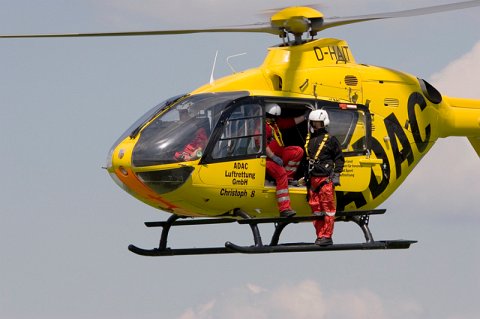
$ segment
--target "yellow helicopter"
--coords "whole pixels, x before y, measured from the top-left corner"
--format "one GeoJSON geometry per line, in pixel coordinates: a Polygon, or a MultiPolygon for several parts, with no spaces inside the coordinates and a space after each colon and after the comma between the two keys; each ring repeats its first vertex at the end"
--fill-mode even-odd
{"type": "MultiPolygon", "coordinates": [[[[480,156],[480,100],[445,97],[425,80],[391,69],[357,63],[347,43],[343,40],[317,37],[318,32],[331,27],[372,20],[411,16],[461,9],[480,5],[480,0],[457,3],[389,13],[330,19],[312,7],[288,7],[273,14],[269,23],[209,29],[73,34],[1,35],[0,38],[119,36],[178,34],[208,32],[262,32],[280,36],[281,44],[270,48],[263,64],[258,67],[215,80],[189,93],[171,98],[154,107],[132,125],[114,144],[109,154],[107,168],[110,175],[120,187],[139,200],[153,207],[172,214],[166,221],[144,223],[149,227],[163,227],[158,248],[144,249],[131,245],[129,249],[134,253],[149,256],[237,253],[259,253],[375,249],[404,249],[416,242],[411,240],[375,241],[368,226],[370,215],[386,213],[384,209],[377,209],[401,184],[439,137],[466,136],[480,156]],[[323,247],[309,243],[280,243],[281,233],[287,225],[322,218],[312,215],[306,199],[307,187],[297,182],[289,186],[290,198],[297,217],[278,218],[275,185],[266,173],[265,106],[269,103],[280,105],[282,117],[297,117],[311,110],[322,109],[328,112],[330,120],[329,132],[340,141],[345,158],[345,167],[340,177],[341,185],[336,187],[337,221],[351,221],[360,226],[366,242],[339,244],[323,247]],[[240,246],[227,241],[222,247],[169,248],[167,242],[171,226],[202,225],[216,223],[236,223],[249,225],[254,239],[253,246],[240,246]],[[258,225],[262,223],[272,223],[276,227],[269,244],[263,244],[258,225]]],[[[309,124],[305,121],[283,133],[285,145],[304,146],[309,124]]],[[[300,165],[295,180],[302,180],[304,170],[300,165]]]]}

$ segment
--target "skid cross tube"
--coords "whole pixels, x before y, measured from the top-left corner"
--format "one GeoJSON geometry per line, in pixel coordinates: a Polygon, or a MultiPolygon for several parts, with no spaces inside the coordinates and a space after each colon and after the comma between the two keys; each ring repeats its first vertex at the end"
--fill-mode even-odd
{"type": "Polygon", "coordinates": [[[286,226],[290,224],[290,222],[288,221],[286,222],[280,222],[275,224],[275,230],[273,234],[271,239],[270,246],[274,246],[278,245],[281,233],[285,228],[286,226]]]}
{"type": "MultiPolygon", "coordinates": [[[[260,232],[258,228],[258,224],[254,222],[250,223],[249,223],[254,239],[254,245],[255,247],[259,247],[263,246],[261,237],[260,232]]],[[[248,214],[240,209],[235,209],[234,211],[234,215],[237,216],[241,217],[247,220],[250,220],[255,221],[248,214]]]]}
{"type": "Polygon", "coordinates": [[[166,249],[167,247],[167,243],[169,231],[171,227],[175,222],[178,219],[182,217],[178,215],[173,214],[175,215],[170,216],[163,227],[159,244],[159,250],[166,249]]]}
{"type": "Polygon", "coordinates": [[[367,243],[375,242],[374,241],[374,240],[370,230],[368,226],[369,220],[369,216],[367,215],[363,215],[365,216],[355,216],[350,219],[350,220],[354,222],[361,228],[363,232],[367,243]]]}

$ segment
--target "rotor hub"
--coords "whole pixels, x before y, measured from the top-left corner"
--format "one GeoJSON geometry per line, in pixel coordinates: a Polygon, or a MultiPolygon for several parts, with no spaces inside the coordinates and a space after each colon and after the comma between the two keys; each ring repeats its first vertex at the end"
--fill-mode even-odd
{"type": "Polygon", "coordinates": [[[279,11],[271,17],[271,27],[281,30],[280,35],[289,34],[289,33],[294,35],[297,42],[301,40],[301,36],[308,31],[313,36],[320,30],[323,24],[323,14],[315,9],[308,7],[290,7],[279,11]]]}

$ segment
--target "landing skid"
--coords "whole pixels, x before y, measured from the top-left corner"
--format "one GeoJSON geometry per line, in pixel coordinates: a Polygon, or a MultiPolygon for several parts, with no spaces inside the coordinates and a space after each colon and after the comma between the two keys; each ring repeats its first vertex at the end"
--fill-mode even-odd
{"type": "Polygon", "coordinates": [[[362,243],[355,243],[335,244],[328,246],[319,246],[312,243],[293,243],[279,244],[280,235],[287,225],[294,223],[305,222],[323,218],[323,216],[312,216],[285,218],[252,218],[247,214],[239,209],[233,211],[232,217],[239,217],[243,219],[227,218],[202,219],[178,220],[186,217],[176,215],[172,215],[166,221],[156,222],[145,222],[146,227],[163,227],[158,249],[143,249],[130,244],[128,248],[133,253],[144,256],[200,255],[211,254],[224,254],[235,253],[256,254],[288,252],[330,251],[357,250],[398,249],[407,249],[412,244],[417,242],[410,240],[397,240],[375,241],[368,226],[370,215],[379,214],[384,214],[386,210],[382,209],[378,210],[359,211],[349,212],[336,212],[336,222],[341,221],[347,222],[352,221],[360,227],[364,235],[366,242],[362,243]],[[234,222],[241,224],[249,224],[253,235],[254,245],[250,246],[240,246],[227,241],[224,246],[220,247],[190,248],[184,248],[174,249],[167,247],[168,236],[171,226],[203,225],[225,223],[232,223],[234,222]],[[272,223],[276,226],[269,245],[263,245],[258,226],[260,223],[272,223]]]}

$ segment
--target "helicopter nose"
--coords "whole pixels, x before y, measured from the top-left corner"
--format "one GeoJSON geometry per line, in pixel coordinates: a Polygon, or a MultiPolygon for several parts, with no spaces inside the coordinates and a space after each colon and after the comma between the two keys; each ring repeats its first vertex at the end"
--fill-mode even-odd
{"type": "Polygon", "coordinates": [[[133,146],[132,143],[124,142],[116,145],[111,149],[107,158],[107,169],[111,177],[115,182],[119,186],[126,191],[130,193],[137,193],[129,186],[131,183],[131,179],[135,177],[131,169],[131,155],[133,146]]]}
{"type": "Polygon", "coordinates": [[[117,185],[131,195],[151,206],[169,211],[177,206],[162,196],[164,193],[172,190],[182,185],[191,173],[194,168],[176,168],[159,171],[145,172],[135,172],[132,162],[132,155],[135,144],[135,140],[126,139],[111,150],[109,154],[108,163],[108,171],[111,177],[117,185]],[[181,177],[177,177],[180,173],[181,177]]]}

